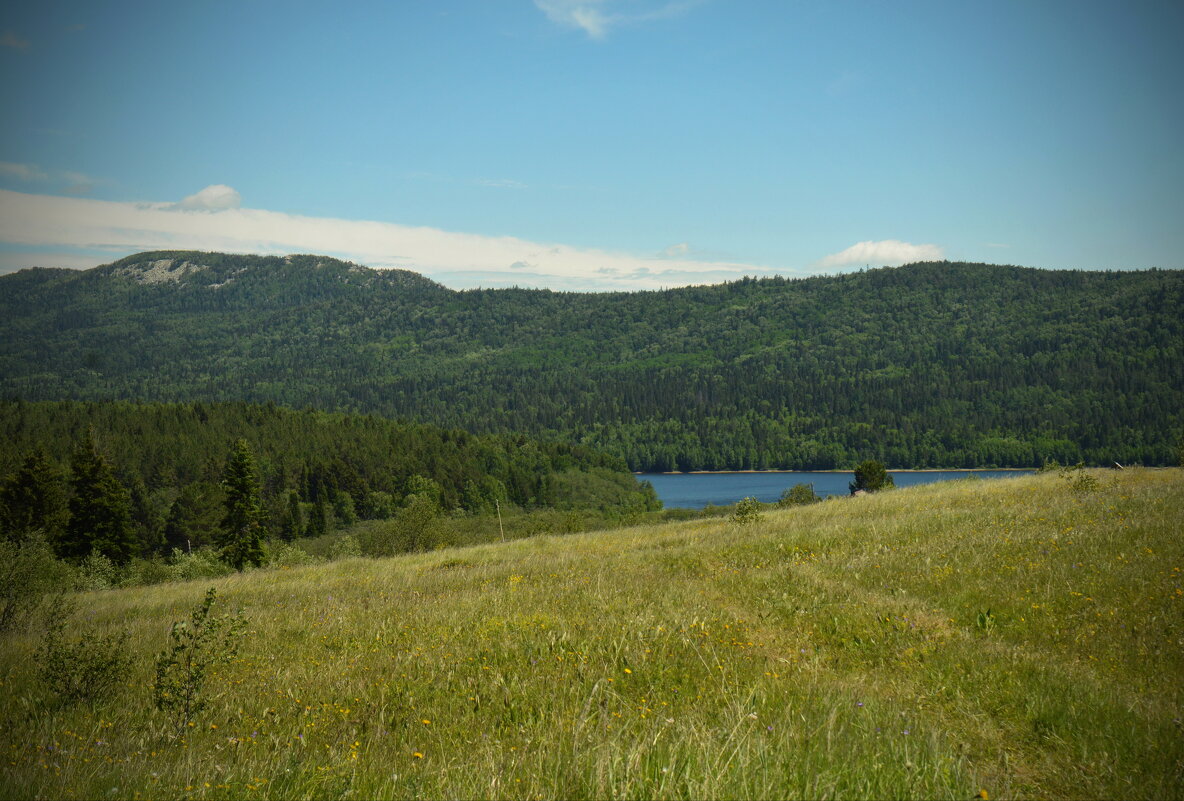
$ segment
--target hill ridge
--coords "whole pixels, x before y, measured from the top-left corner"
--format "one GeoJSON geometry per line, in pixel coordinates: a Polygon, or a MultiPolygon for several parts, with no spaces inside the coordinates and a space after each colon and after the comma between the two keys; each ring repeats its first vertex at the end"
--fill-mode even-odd
{"type": "Polygon", "coordinates": [[[932,262],[796,280],[768,278],[640,293],[565,293],[520,289],[451,290],[410,271],[377,270],[322,256],[255,256],[154,250],[71,276],[17,273],[0,277],[0,395],[33,399],[242,400],[375,413],[479,432],[519,431],[591,445],[625,457],[633,470],[793,468],[835,468],[873,456],[895,467],[1035,466],[1045,460],[1164,464],[1174,462],[1176,433],[1184,424],[1184,271],[1050,271],[1005,265],[932,262]]]}

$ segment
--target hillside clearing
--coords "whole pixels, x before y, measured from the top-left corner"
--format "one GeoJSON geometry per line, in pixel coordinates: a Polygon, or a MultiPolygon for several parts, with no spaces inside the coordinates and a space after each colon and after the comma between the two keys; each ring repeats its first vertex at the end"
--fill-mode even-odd
{"type": "Polygon", "coordinates": [[[1098,490],[1082,491],[1056,475],[937,484],[774,512],[745,527],[722,518],[454,549],[382,560],[355,559],[302,568],[81,595],[74,633],[130,630],[135,666],[131,678],[111,698],[65,706],[36,680],[37,631],[8,636],[0,657],[3,775],[0,794],[7,798],[319,798],[894,797],[967,799],[984,789],[991,798],[1179,798],[1184,781],[1184,475],[1180,469],[1097,472],[1098,490]],[[178,739],[167,717],[152,708],[153,657],[211,585],[218,589],[218,613],[241,608],[250,628],[235,662],[210,674],[211,704],[178,739]]]}

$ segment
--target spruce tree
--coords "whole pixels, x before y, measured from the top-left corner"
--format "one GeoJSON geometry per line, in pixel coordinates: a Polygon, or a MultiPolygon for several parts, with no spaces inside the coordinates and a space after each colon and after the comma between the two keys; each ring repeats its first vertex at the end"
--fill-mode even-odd
{"type": "Polygon", "coordinates": [[[305,537],[317,537],[325,534],[329,531],[328,508],[323,496],[315,502],[310,510],[305,532],[305,537]]]}
{"type": "Polygon", "coordinates": [[[226,493],[225,510],[217,542],[221,546],[223,559],[240,571],[248,564],[257,565],[262,562],[263,554],[262,546],[263,532],[259,477],[249,445],[243,438],[234,443],[225,468],[221,485],[226,493]]]}
{"type": "Polygon", "coordinates": [[[64,535],[57,541],[57,551],[62,557],[84,558],[92,552],[102,554],[118,565],[126,563],[136,551],[136,544],[131,518],[129,493],[116,477],[110,464],[99,450],[93,429],[90,429],[85,441],[76,448],[71,459],[71,487],[73,494],[69,502],[69,519],[64,535]]]}
{"type": "Polygon", "coordinates": [[[287,508],[282,519],[280,537],[286,541],[291,541],[304,533],[304,526],[298,493],[294,490],[289,490],[287,497],[287,508]]]}
{"type": "Polygon", "coordinates": [[[856,467],[854,473],[855,481],[849,484],[851,495],[858,491],[874,492],[886,489],[890,489],[895,486],[893,478],[888,474],[884,465],[876,460],[866,460],[856,467]]]}
{"type": "Polygon", "coordinates": [[[42,531],[50,542],[59,539],[68,519],[67,499],[63,477],[59,469],[48,457],[42,449],[38,448],[28,454],[18,471],[9,476],[0,487],[0,533],[4,538],[19,542],[36,530],[42,531]]]}

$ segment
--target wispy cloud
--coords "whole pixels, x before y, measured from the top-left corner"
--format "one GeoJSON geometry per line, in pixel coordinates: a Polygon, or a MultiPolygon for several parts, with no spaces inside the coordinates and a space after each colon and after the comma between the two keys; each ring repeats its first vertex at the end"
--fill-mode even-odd
{"type": "Polygon", "coordinates": [[[700,4],[701,0],[689,0],[658,2],[650,0],[569,0],[535,0],[535,5],[552,21],[566,27],[581,29],[591,38],[598,40],[605,38],[612,29],[619,26],[637,24],[675,17],[700,4]]]}
{"type": "Polygon", "coordinates": [[[0,162],[0,178],[14,179],[23,182],[54,182],[60,185],[62,190],[69,194],[78,195],[87,194],[93,190],[96,181],[90,177],[82,173],[71,171],[61,171],[50,173],[43,170],[37,165],[33,164],[6,162],[0,162]]]}
{"type": "Polygon", "coordinates": [[[510,179],[476,179],[475,183],[480,186],[495,188],[522,189],[526,188],[526,184],[516,180],[510,179]]]}
{"type": "Polygon", "coordinates": [[[7,162],[0,162],[0,176],[3,176],[23,181],[37,181],[46,180],[50,177],[35,165],[30,164],[7,162]]]}
{"type": "Polygon", "coordinates": [[[0,38],[0,47],[21,50],[27,50],[30,46],[30,42],[22,39],[10,31],[5,31],[0,38]]]}
{"type": "MultiPolygon", "coordinates": [[[[232,188],[218,185],[189,196],[193,203],[128,203],[15,192],[0,189],[0,241],[11,250],[30,250],[36,253],[86,251],[110,254],[108,260],[147,249],[184,249],[273,254],[318,252],[375,267],[397,267],[418,271],[454,288],[512,285],[595,291],[652,289],[735,280],[747,275],[785,274],[789,272],[751,264],[686,258],[677,247],[663,255],[646,256],[505,237],[494,237],[384,222],[311,217],[237,206],[241,199],[232,188]]],[[[31,263],[50,263],[31,256],[31,263]]]]}
{"type": "Polygon", "coordinates": [[[842,267],[863,264],[874,266],[896,266],[912,262],[942,260],[944,250],[936,244],[913,244],[897,240],[861,241],[837,253],[826,256],[818,262],[818,266],[826,268],[842,267]]]}

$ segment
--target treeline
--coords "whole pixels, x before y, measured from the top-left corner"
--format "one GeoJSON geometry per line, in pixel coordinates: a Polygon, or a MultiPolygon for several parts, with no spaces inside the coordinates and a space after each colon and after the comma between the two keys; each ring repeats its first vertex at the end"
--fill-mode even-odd
{"type": "Polygon", "coordinates": [[[1179,271],[1057,271],[942,262],[799,280],[764,279],[656,292],[588,294],[525,290],[451,291],[410,272],[370,270],[323,257],[261,257],[166,252],[137,255],[87,272],[36,270],[0,277],[0,391],[21,398],[141,398],[167,401],[236,400],[373,413],[484,433],[519,431],[610,451],[635,470],[848,468],[871,456],[895,468],[1037,466],[1046,460],[1170,464],[1184,417],[1184,274],[1179,271]]]}
{"type": "Polygon", "coordinates": [[[93,549],[116,563],[214,544],[227,512],[227,470],[237,441],[249,456],[259,487],[261,535],[289,540],[322,535],[338,526],[414,513],[425,522],[439,515],[483,515],[497,509],[653,510],[660,507],[651,487],[637,483],[620,460],[578,445],[538,441],[521,436],[477,435],[425,425],[402,424],[376,417],[243,404],[157,404],[0,401],[0,535],[17,541],[37,531],[47,537],[60,557],[85,558],[93,549]]]}

